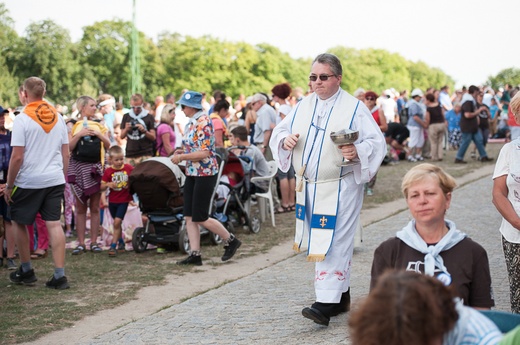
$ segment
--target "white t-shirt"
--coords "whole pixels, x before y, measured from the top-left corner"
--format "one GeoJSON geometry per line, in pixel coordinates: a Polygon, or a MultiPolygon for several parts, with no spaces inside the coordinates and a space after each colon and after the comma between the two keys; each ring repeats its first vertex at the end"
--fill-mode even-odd
{"type": "MultiPolygon", "coordinates": [[[[508,190],[508,198],[517,214],[520,214],[520,201],[517,196],[520,194],[520,139],[516,139],[504,145],[501,150],[495,166],[493,177],[493,179],[506,175],[506,183],[508,190]]],[[[507,220],[503,219],[500,228],[500,232],[508,242],[515,243],[520,243],[520,232],[510,224],[507,220]]]]}
{"type": "Polygon", "coordinates": [[[381,105],[380,105],[382,109],[387,120],[387,123],[394,122],[395,120],[395,114],[397,106],[397,104],[394,99],[390,98],[387,98],[382,100],[381,105]]]}
{"type": "Polygon", "coordinates": [[[175,143],[176,148],[182,147],[182,142],[183,136],[179,130],[179,126],[181,127],[184,132],[187,122],[188,124],[189,119],[188,118],[183,111],[182,111],[180,106],[178,106],[175,110],[174,128],[176,137],[176,145],[175,143]]]}
{"type": "Polygon", "coordinates": [[[68,136],[67,127],[63,118],[60,115],[56,124],[48,134],[43,129],[39,124],[24,113],[20,113],[14,120],[11,143],[12,147],[24,147],[24,159],[14,183],[17,186],[28,189],[38,189],[56,186],[66,183],[63,170],[62,145],[69,143],[68,136]]]}

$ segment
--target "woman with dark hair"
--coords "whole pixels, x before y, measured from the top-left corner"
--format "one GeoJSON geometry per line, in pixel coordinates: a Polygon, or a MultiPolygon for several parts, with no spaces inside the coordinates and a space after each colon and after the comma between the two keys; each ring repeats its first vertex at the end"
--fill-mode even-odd
{"type": "Polygon", "coordinates": [[[425,97],[427,106],[425,116],[425,121],[427,125],[428,135],[429,143],[430,141],[432,161],[442,161],[443,157],[443,151],[444,137],[446,129],[445,118],[445,112],[437,100],[434,94],[428,93],[425,97]]]}
{"type": "MultiPolygon", "coordinates": [[[[382,109],[375,103],[379,96],[373,91],[367,91],[364,95],[364,102],[367,107],[371,113],[374,119],[378,125],[381,131],[384,133],[388,130],[387,120],[382,109]]],[[[373,189],[375,185],[377,178],[377,174],[376,172],[369,182],[365,184],[365,188],[367,196],[373,196],[373,189]]]]}
{"type": "MultiPolygon", "coordinates": [[[[275,212],[279,213],[295,211],[295,194],[296,182],[294,168],[291,166],[287,172],[285,173],[278,169],[277,176],[280,188],[281,198],[281,203],[275,212]]],[[[276,124],[280,123],[291,111],[292,107],[288,103],[287,98],[292,94],[292,89],[288,83],[276,84],[272,89],[272,98],[274,102],[278,104],[276,124]]]]}
{"type": "Polygon", "coordinates": [[[224,147],[226,146],[225,142],[227,141],[228,133],[227,126],[225,120],[229,114],[230,103],[224,99],[220,99],[214,104],[213,108],[213,112],[210,116],[212,122],[215,139],[215,147],[224,147]]]}
{"type": "Polygon", "coordinates": [[[215,151],[215,138],[210,118],[202,110],[202,94],[192,91],[186,91],[177,103],[181,105],[182,110],[189,119],[183,138],[183,150],[177,150],[170,160],[176,165],[185,160],[186,181],[184,187],[184,215],[191,251],[190,255],[185,259],[176,263],[180,265],[202,265],[200,246],[200,234],[199,225],[218,235],[223,239],[225,251],[221,261],[227,261],[233,257],[241,242],[222,225],[218,220],[209,217],[209,212],[212,193],[218,180],[218,164],[215,151]]]}
{"type": "Polygon", "coordinates": [[[438,279],[409,271],[395,271],[389,270],[382,275],[370,293],[351,314],[349,318],[350,335],[353,345],[372,345],[376,344],[395,345],[420,345],[497,344],[503,336],[495,324],[485,316],[473,308],[467,307],[456,297],[452,288],[446,286],[438,279]]]}

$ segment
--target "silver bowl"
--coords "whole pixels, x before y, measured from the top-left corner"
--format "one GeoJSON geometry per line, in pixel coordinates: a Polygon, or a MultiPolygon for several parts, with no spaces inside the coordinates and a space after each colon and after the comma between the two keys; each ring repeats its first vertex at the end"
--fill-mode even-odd
{"type": "Polygon", "coordinates": [[[351,145],[357,140],[359,136],[359,132],[348,129],[346,130],[342,130],[335,132],[331,132],[330,135],[331,140],[337,145],[351,145]]]}

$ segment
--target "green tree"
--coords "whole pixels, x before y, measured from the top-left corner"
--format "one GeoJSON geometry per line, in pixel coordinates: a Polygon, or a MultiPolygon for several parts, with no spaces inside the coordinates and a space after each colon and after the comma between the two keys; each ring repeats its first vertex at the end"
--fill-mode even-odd
{"type": "Polygon", "coordinates": [[[131,35],[131,30],[132,26],[131,22],[119,20],[98,22],[84,28],[84,33],[79,43],[78,49],[81,65],[85,68],[89,69],[97,82],[98,93],[109,93],[116,97],[122,96],[126,97],[128,88],[129,72],[129,42],[131,35]]]}
{"type": "Polygon", "coordinates": [[[490,76],[488,79],[487,84],[491,86],[495,90],[508,84],[515,86],[520,85],[520,68],[508,68],[503,70],[502,70],[495,76],[490,76]]]}
{"type": "Polygon", "coordinates": [[[79,83],[77,78],[80,68],[78,61],[74,57],[74,45],[71,41],[68,31],[49,20],[45,20],[40,22],[31,23],[27,29],[22,52],[20,54],[15,72],[22,80],[30,76],[38,76],[46,81],[47,85],[47,98],[56,102],[63,103],[67,103],[77,97],[77,84],[79,83]]]}
{"type": "Polygon", "coordinates": [[[13,68],[17,57],[16,53],[17,47],[20,44],[21,40],[14,29],[14,22],[10,16],[8,11],[3,3],[0,3],[0,105],[4,107],[13,107],[18,105],[18,100],[17,93],[20,82],[16,75],[13,72],[13,68]]]}

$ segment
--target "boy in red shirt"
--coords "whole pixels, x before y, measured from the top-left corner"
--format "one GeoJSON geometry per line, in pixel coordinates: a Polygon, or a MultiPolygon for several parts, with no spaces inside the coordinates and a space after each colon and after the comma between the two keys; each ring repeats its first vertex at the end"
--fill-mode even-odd
{"type": "Polygon", "coordinates": [[[109,257],[115,257],[117,254],[116,245],[119,241],[119,249],[124,251],[125,245],[121,237],[122,231],[122,223],[128,207],[129,202],[134,200],[128,190],[128,184],[129,176],[134,167],[124,163],[124,153],[120,146],[115,145],[109,148],[108,152],[110,157],[111,166],[106,169],[102,177],[101,186],[102,191],[109,189],[108,200],[109,198],[109,211],[114,221],[114,232],[111,246],[108,252],[109,257]]]}

